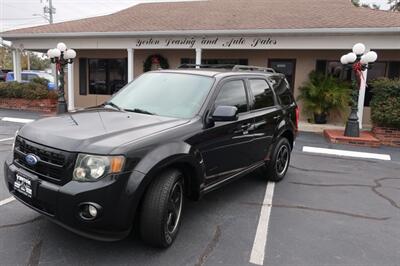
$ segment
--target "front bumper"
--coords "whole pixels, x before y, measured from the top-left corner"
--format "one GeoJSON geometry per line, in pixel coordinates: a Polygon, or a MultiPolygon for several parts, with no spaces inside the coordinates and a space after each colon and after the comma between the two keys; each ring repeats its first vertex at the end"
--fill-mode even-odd
{"type": "Polygon", "coordinates": [[[133,197],[130,196],[134,191],[126,189],[128,181],[131,175],[143,175],[138,172],[108,176],[96,182],[84,183],[75,181],[71,181],[64,185],[60,186],[40,179],[31,173],[13,164],[10,160],[6,160],[4,167],[4,175],[7,188],[14,197],[21,202],[32,209],[48,217],[56,223],[82,236],[103,241],[113,241],[123,239],[130,233],[133,223],[133,214],[138,203],[132,202],[133,197]],[[14,189],[14,184],[17,172],[18,173],[28,177],[32,180],[32,186],[33,194],[31,198],[24,195],[14,189]],[[79,205],[87,202],[95,203],[101,206],[101,211],[96,219],[92,220],[85,220],[79,214],[81,210],[79,205]]]}

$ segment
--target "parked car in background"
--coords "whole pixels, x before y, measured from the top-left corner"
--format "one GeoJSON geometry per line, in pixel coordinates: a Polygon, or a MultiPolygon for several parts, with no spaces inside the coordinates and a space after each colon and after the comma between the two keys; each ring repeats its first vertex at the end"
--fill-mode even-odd
{"type": "MultiPolygon", "coordinates": [[[[48,89],[51,90],[57,89],[54,81],[54,77],[50,74],[45,72],[37,71],[23,71],[21,74],[21,82],[31,82],[33,79],[38,78],[43,78],[49,81],[48,85],[48,89]]],[[[14,73],[12,72],[8,72],[6,76],[6,81],[9,82],[14,81],[14,73]]]]}
{"type": "Polygon", "coordinates": [[[0,69],[0,81],[4,81],[6,80],[6,76],[9,71],[10,73],[10,70],[2,69],[0,69]]]}

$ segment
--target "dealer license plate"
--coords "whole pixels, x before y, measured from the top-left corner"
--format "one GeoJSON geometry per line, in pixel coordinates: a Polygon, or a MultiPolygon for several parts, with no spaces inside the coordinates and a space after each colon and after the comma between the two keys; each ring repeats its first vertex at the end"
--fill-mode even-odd
{"type": "Polygon", "coordinates": [[[20,193],[30,198],[32,198],[32,180],[27,177],[23,176],[19,174],[16,174],[16,179],[14,183],[14,189],[20,193]]]}

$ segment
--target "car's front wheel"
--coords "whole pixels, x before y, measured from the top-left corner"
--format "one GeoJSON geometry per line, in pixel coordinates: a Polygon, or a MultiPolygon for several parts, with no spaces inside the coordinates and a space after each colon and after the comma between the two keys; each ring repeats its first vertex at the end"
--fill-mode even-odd
{"type": "Polygon", "coordinates": [[[291,147],[288,140],[285,138],[280,138],[278,141],[272,154],[271,160],[266,164],[267,170],[268,180],[276,182],[280,181],[284,178],[289,167],[291,154],[291,147]]]}
{"type": "Polygon", "coordinates": [[[150,185],[144,197],[140,219],[140,233],[143,240],[152,246],[165,248],[170,246],[176,238],[181,222],[184,198],[183,183],[183,176],[181,172],[177,170],[171,169],[160,174],[150,185]]]}

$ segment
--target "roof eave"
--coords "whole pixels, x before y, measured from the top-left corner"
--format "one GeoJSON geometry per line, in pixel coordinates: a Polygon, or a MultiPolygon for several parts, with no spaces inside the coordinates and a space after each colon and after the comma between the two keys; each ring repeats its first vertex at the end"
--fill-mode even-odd
{"type": "Polygon", "coordinates": [[[52,37],[57,38],[67,37],[71,38],[90,37],[141,37],[164,36],[196,36],[219,35],[252,35],[275,34],[296,34],[300,35],[313,34],[331,35],[332,34],[383,34],[400,33],[400,27],[383,27],[381,28],[316,28],[294,29],[254,29],[232,30],[183,30],[161,31],[143,31],[121,32],[71,32],[49,33],[0,33],[0,37],[7,39],[27,39],[48,38],[52,37]]]}

